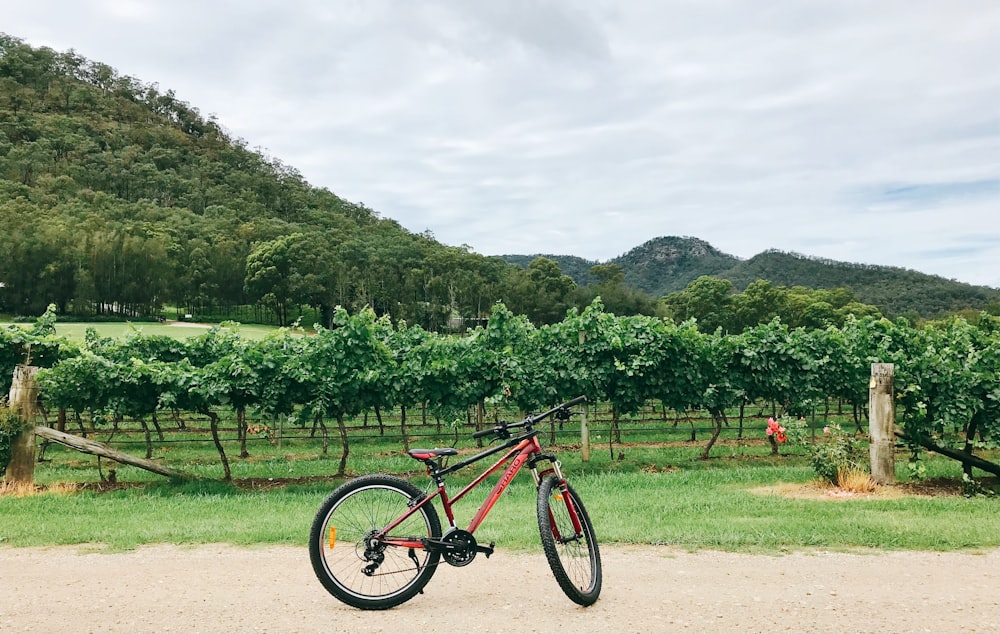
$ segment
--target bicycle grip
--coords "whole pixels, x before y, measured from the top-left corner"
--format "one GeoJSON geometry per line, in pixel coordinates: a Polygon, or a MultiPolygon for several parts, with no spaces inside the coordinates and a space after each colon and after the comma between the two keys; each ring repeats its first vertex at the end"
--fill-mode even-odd
{"type": "Polygon", "coordinates": [[[562,407],[572,407],[576,405],[587,401],[586,395],[581,395],[563,404],[562,407]]]}
{"type": "Polygon", "coordinates": [[[471,438],[477,439],[497,434],[498,428],[494,427],[494,428],[487,429],[473,432],[471,438]]]}

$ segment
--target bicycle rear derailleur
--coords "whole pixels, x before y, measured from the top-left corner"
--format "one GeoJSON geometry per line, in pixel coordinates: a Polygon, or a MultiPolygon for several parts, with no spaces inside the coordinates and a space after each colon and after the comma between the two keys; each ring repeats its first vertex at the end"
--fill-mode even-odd
{"type": "Polygon", "coordinates": [[[451,530],[440,539],[432,539],[428,538],[421,540],[427,550],[440,552],[445,561],[452,566],[459,567],[465,566],[472,562],[478,552],[483,552],[488,559],[493,554],[495,543],[491,542],[489,546],[478,545],[473,535],[467,531],[455,528],[451,530]]]}

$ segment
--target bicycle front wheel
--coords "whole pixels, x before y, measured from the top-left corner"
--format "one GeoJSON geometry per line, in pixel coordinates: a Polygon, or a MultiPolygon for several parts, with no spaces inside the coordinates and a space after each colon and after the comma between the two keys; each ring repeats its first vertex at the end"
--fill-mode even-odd
{"type": "Polygon", "coordinates": [[[441,538],[440,524],[436,511],[430,503],[424,505],[393,530],[389,536],[403,538],[411,542],[411,546],[398,546],[379,542],[372,538],[411,508],[411,503],[424,495],[419,489],[403,479],[386,475],[371,475],[357,478],[340,486],[321,505],[312,525],[309,544],[311,562],[315,573],[322,584],[333,596],[352,606],[364,609],[387,609],[405,602],[421,591],[434,574],[440,555],[415,546],[423,538],[441,538]]]}
{"type": "Polygon", "coordinates": [[[600,555],[596,538],[590,518],[574,489],[567,483],[564,490],[560,485],[559,480],[555,475],[544,478],[538,490],[537,515],[543,549],[550,567],[559,585],[569,598],[580,605],[589,606],[597,600],[600,593],[602,580],[600,555]]]}

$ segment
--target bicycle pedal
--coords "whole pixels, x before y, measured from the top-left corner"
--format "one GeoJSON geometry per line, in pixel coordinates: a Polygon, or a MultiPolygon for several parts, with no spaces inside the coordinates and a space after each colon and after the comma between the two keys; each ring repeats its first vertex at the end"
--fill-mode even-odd
{"type": "Polygon", "coordinates": [[[476,546],[476,551],[484,553],[487,559],[494,553],[495,542],[491,542],[489,546],[479,545],[476,546]]]}

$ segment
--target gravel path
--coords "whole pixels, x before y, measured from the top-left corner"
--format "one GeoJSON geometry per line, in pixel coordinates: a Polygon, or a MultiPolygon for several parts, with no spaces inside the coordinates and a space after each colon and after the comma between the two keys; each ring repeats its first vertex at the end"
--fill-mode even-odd
{"type": "Polygon", "coordinates": [[[541,554],[500,551],[460,569],[442,565],[422,595],[393,610],[372,613],[349,608],[328,595],[313,575],[305,547],[240,548],[224,545],[194,547],[154,546],[123,553],[104,554],[77,547],[23,548],[0,547],[0,631],[30,633],[71,632],[360,632],[637,632],[1000,632],[1000,549],[979,553],[900,552],[857,554],[820,552],[765,556],[704,551],[692,554],[665,547],[603,546],[604,584],[601,599],[589,609],[576,606],[561,593],[541,554]]]}

